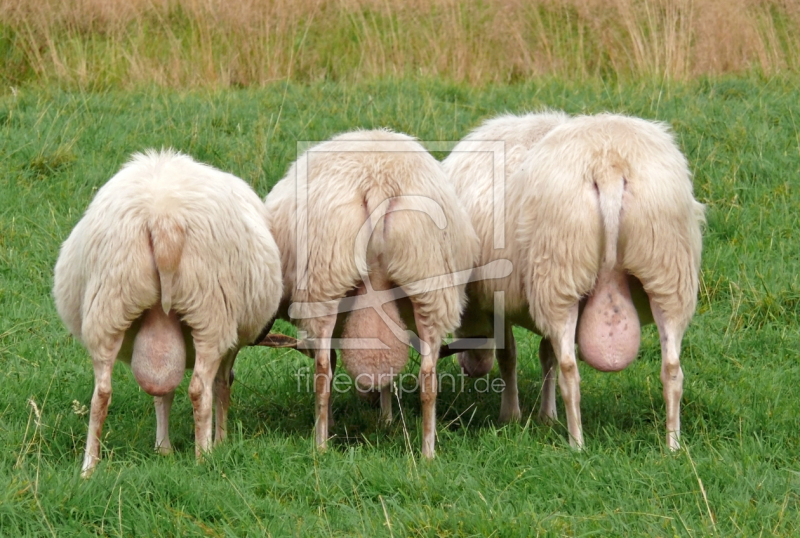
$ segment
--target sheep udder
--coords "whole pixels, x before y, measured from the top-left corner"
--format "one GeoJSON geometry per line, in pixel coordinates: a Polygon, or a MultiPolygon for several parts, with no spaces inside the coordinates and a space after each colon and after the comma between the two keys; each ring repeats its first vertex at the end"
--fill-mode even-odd
{"type": "Polygon", "coordinates": [[[578,323],[577,339],[581,358],[595,369],[608,372],[619,371],[628,366],[637,356],[640,343],[640,324],[637,312],[632,300],[625,270],[615,269],[613,270],[601,270],[595,286],[587,300],[578,323]]]}
{"type": "Polygon", "coordinates": [[[180,321],[175,311],[170,311],[169,315],[165,314],[158,304],[143,314],[141,326],[134,340],[131,362],[131,368],[137,382],[144,391],[153,396],[162,396],[175,390],[182,380],[186,365],[186,347],[181,329],[180,321]]]}
{"type": "MultiPolygon", "coordinates": [[[[342,336],[346,339],[371,338],[380,340],[386,347],[385,349],[342,349],[342,362],[345,368],[354,378],[359,389],[363,391],[379,390],[391,384],[394,379],[404,368],[408,359],[408,346],[397,338],[373,307],[358,308],[349,314],[345,322],[342,336]]],[[[392,301],[378,306],[405,333],[406,327],[402,320],[396,303],[392,301]]],[[[372,274],[372,284],[377,291],[389,289],[393,286],[383,275],[372,274]]],[[[366,295],[366,289],[362,283],[356,293],[356,297],[363,297],[369,302],[366,295]]]]}

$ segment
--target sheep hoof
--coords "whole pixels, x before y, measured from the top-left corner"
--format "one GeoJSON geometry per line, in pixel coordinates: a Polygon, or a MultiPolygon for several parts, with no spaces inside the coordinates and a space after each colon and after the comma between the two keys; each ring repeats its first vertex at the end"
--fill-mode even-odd
{"type": "Polygon", "coordinates": [[[162,446],[157,446],[155,450],[160,455],[165,456],[172,455],[174,452],[173,448],[169,445],[160,445],[162,446]]]}
{"type": "Polygon", "coordinates": [[[393,415],[391,411],[387,413],[382,412],[380,418],[382,424],[387,427],[391,425],[393,421],[393,415]]]}
{"type": "Polygon", "coordinates": [[[556,424],[558,420],[555,412],[551,413],[545,412],[541,410],[540,411],[537,416],[539,422],[545,425],[552,426],[556,424]]]}
{"type": "Polygon", "coordinates": [[[521,412],[518,407],[510,410],[505,409],[501,409],[498,419],[498,424],[506,424],[514,422],[520,422],[521,418],[521,412]]]}
{"type": "Polygon", "coordinates": [[[681,449],[680,444],[677,436],[673,433],[669,433],[667,439],[668,448],[671,452],[675,452],[681,449]]]}
{"type": "Polygon", "coordinates": [[[83,469],[81,472],[81,478],[85,480],[90,478],[92,475],[94,471],[94,467],[91,467],[87,469],[83,469]]]}

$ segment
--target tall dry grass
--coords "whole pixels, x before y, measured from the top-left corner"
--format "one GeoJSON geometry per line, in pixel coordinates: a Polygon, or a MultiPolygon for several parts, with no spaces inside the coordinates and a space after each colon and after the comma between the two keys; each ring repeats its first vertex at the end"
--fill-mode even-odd
{"type": "Polygon", "coordinates": [[[51,83],[89,88],[154,84],[175,87],[261,85],[277,80],[353,80],[387,76],[425,75],[472,83],[506,82],[544,75],[571,77],[614,76],[653,76],[684,79],[702,75],[756,70],[767,74],[800,70],[800,0],[413,0],[407,1],[371,0],[0,0],[0,75],[8,84],[51,83]]]}

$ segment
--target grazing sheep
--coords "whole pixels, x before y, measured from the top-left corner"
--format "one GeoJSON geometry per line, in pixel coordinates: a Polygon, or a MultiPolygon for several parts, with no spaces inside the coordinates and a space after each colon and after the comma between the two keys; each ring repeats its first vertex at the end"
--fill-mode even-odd
{"type": "MultiPolygon", "coordinates": [[[[347,341],[368,337],[377,339],[380,344],[368,345],[361,348],[345,348],[341,349],[343,365],[347,371],[353,374],[356,388],[360,396],[370,399],[370,392],[380,391],[381,418],[387,423],[392,422],[392,409],[391,390],[394,379],[405,367],[408,357],[407,337],[399,338],[379,315],[377,308],[382,309],[398,331],[406,332],[407,328],[396,302],[392,301],[381,304],[370,305],[370,299],[378,299],[377,294],[368,292],[365,284],[360,284],[355,291],[353,309],[344,319],[341,336],[347,341]]],[[[375,264],[370,270],[367,278],[373,290],[378,291],[390,290],[394,287],[379,264],[375,264]]]]}
{"type": "MultiPolygon", "coordinates": [[[[504,295],[504,345],[496,350],[501,375],[504,382],[499,421],[504,422],[520,419],[516,375],[516,353],[512,327],[515,323],[535,331],[528,314],[522,277],[522,252],[517,243],[516,228],[523,208],[509,191],[506,179],[504,243],[500,249],[494,240],[493,231],[496,209],[493,203],[494,171],[501,154],[493,151],[498,140],[504,143],[503,159],[505,178],[509,178],[519,167],[529,149],[553,128],[566,122],[569,118],[566,114],[554,111],[521,115],[504,115],[489,120],[466,136],[442,163],[443,167],[471,221],[480,241],[479,265],[483,266],[502,259],[511,260],[513,269],[509,277],[479,280],[468,285],[468,306],[456,335],[462,336],[492,336],[494,321],[494,294],[502,291],[504,295]]],[[[471,377],[485,376],[493,366],[495,350],[482,348],[459,352],[458,359],[464,372],[471,377]]]]}
{"type": "Polygon", "coordinates": [[[272,230],[281,251],[284,282],[284,305],[292,300],[291,318],[315,343],[316,445],[323,450],[328,440],[330,388],[333,364],[332,339],[339,336],[378,339],[389,345],[381,349],[342,349],[344,364],[361,388],[382,388],[384,418],[389,397],[388,384],[407,362],[408,348],[395,341],[409,342],[404,327],[417,327],[421,356],[420,379],[423,420],[422,454],[430,459],[434,454],[435,427],[436,367],[441,339],[458,325],[465,299],[463,282],[452,275],[457,271],[471,271],[477,252],[477,239],[438,162],[409,136],[384,130],[350,132],[318,145],[303,154],[265,199],[272,230]],[[307,236],[298,236],[298,230],[307,226],[307,236]]]}
{"type": "Polygon", "coordinates": [[[540,417],[556,419],[554,369],[556,361],[559,367],[559,384],[564,401],[571,444],[582,447],[579,378],[575,351],[576,335],[581,359],[603,371],[620,371],[634,360],[639,348],[640,324],[655,321],[661,337],[662,353],[661,375],[667,412],[667,443],[670,450],[679,448],[682,375],[679,359],[681,339],[696,307],[702,238],[703,206],[694,200],[688,165],[665,125],[619,115],[603,114],[574,118],[552,129],[532,148],[518,170],[508,178],[507,197],[519,210],[509,210],[517,229],[514,240],[524,296],[522,306],[514,293],[506,304],[516,324],[521,306],[530,309],[527,324],[545,337],[539,349],[544,378],[540,417]]]}
{"type": "Polygon", "coordinates": [[[194,368],[189,390],[194,410],[197,456],[210,449],[212,398],[217,399],[215,443],[224,439],[230,397],[231,369],[239,348],[255,339],[276,312],[282,290],[279,253],[268,227],[265,209],[258,196],[244,181],[172,151],[139,153],[100,189],[84,215],[62,247],[56,266],[53,292],[58,312],[70,332],[84,344],[93,359],[95,378],[85,456],[81,472],[88,477],[99,458],[99,440],[111,396],[111,371],[116,359],[130,364],[138,384],[155,398],[157,422],[156,448],[163,453],[171,451],[168,433],[168,417],[176,386],[181,382],[185,368],[194,368]]]}

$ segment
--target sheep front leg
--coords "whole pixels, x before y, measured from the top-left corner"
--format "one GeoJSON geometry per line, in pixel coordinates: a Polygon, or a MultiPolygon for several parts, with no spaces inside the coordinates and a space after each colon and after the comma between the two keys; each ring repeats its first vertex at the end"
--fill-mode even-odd
{"type": "Polygon", "coordinates": [[[578,316],[578,304],[576,303],[570,310],[566,321],[553,347],[559,366],[559,385],[562,397],[564,401],[571,446],[579,451],[583,446],[583,440],[580,409],[580,379],[575,350],[575,338],[578,316]]]}
{"type": "Polygon", "coordinates": [[[547,338],[542,338],[539,348],[539,358],[542,370],[542,375],[541,406],[538,414],[539,420],[545,423],[553,423],[557,420],[556,395],[555,379],[556,379],[555,369],[556,361],[555,355],[551,341],[547,338]]]}
{"type": "Polygon", "coordinates": [[[189,395],[193,406],[195,426],[196,458],[201,462],[203,452],[208,452],[212,445],[212,420],[214,380],[221,361],[218,351],[195,341],[196,357],[194,370],[189,387],[189,395]]]}
{"type": "Polygon", "coordinates": [[[214,380],[215,421],[214,446],[224,441],[227,431],[227,418],[230,405],[230,400],[232,380],[231,371],[237,353],[233,352],[228,355],[223,361],[218,370],[214,380]]]}
{"type": "Polygon", "coordinates": [[[511,323],[505,323],[504,348],[496,350],[496,354],[501,377],[504,383],[501,398],[501,406],[498,421],[502,423],[513,421],[519,421],[521,417],[518,396],[518,389],[516,373],[517,358],[515,342],[511,323]]]}
{"type": "Polygon", "coordinates": [[[422,457],[429,459],[433,459],[435,455],[436,415],[435,407],[438,390],[438,383],[436,369],[441,343],[441,337],[428,328],[420,318],[415,311],[415,320],[420,340],[428,345],[427,354],[421,354],[421,361],[419,378],[421,397],[423,431],[422,448],[422,457]]]}
{"type": "Polygon", "coordinates": [[[315,437],[317,449],[323,451],[327,449],[327,442],[329,435],[329,428],[332,380],[333,376],[333,358],[335,354],[331,348],[331,340],[336,321],[336,315],[329,315],[317,319],[317,330],[312,332],[316,337],[314,388],[315,392],[315,437]]]}
{"type": "Polygon", "coordinates": [[[162,396],[155,396],[154,399],[157,427],[155,449],[160,455],[167,455],[173,452],[169,436],[169,416],[175,393],[176,392],[172,391],[162,396]]]}
{"type": "Polygon", "coordinates": [[[662,355],[662,365],[660,375],[663,386],[663,394],[666,406],[667,445],[670,450],[678,450],[680,446],[680,406],[683,390],[683,374],[680,364],[680,354],[683,332],[675,328],[673,323],[668,320],[663,310],[651,299],[650,304],[654,319],[659,331],[662,355]]]}
{"type": "Polygon", "coordinates": [[[334,425],[334,419],[332,410],[333,398],[333,388],[334,378],[336,370],[337,364],[337,354],[335,350],[331,347],[330,352],[331,373],[328,406],[328,427],[329,431],[334,425]]]}
{"type": "Polygon", "coordinates": [[[387,426],[393,421],[392,402],[392,386],[390,384],[380,389],[380,418],[387,426]]]}
{"type": "Polygon", "coordinates": [[[82,477],[87,478],[91,475],[99,459],[100,441],[103,425],[106,418],[112,394],[111,377],[115,360],[123,341],[123,335],[120,336],[93,352],[92,355],[95,383],[91,404],[90,416],[84,460],[82,466],[82,477]]]}

